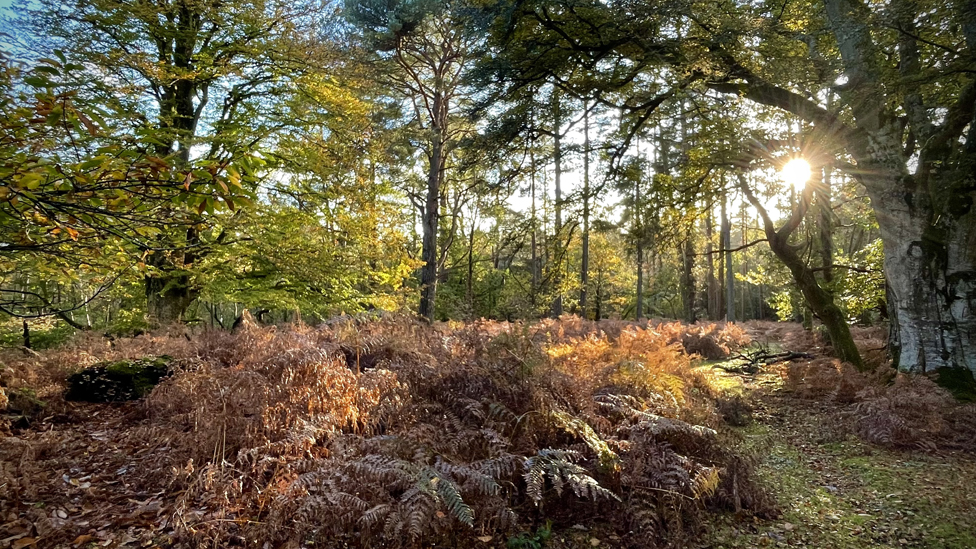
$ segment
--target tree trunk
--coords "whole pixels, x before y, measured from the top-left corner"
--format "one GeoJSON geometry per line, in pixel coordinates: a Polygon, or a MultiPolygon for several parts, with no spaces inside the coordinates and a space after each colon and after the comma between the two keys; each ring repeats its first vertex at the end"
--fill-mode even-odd
{"type": "MultiPolygon", "coordinates": [[[[561,122],[558,93],[554,92],[553,97],[554,105],[553,109],[554,115],[553,131],[554,139],[553,159],[554,163],[554,202],[555,220],[554,233],[557,246],[562,246],[562,203],[561,180],[561,161],[562,155],[560,129],[561,122]]],[[[559,317],[563,312],[563,306],[561,288],[562,261],[560,259],[555,266],[556,271],[553,277],[553,285],[556,293],[552,306],[552,317],[559,317]]],[[[562,255],[557,249],[555,254],[558,259],[562,255]]]]}
{"type": "MultiPolygon", "coordinates": [[[[634,217],[636,228],[637,237],[636,244],[636,256],[637,272],[635,317],[638,322],[643,318],[643,299],[644,231],[642,219],[641,175],[636,179],[634,189],[634,217]]],[[[640,156],[639,143],[638,141],[638,156],[640,156]]]]}
{"type": "Polygon", "coordinates": [[[683,244],[679,246],[679,251],[682,258],[682,275],[681,279],[684,320],[689,323],[693,323],[697,320],[695,312],[695,301],[696,297],[695,282],[693,273],[694,263],[694,247],[691,234],[688,234],[683,244]]]}
{"type": "Polygon", "coordinates": [[[869,192],[876,214],[884,245],[890,327],[890,354],[896,367],[907,371],[924,372],[947,367],[963,367],[976,372],[976,216],[971,203],[959,205],[955,215],[950,211],[935,221],[931,207],[923,202],[911,202],[912,195],[896,191],[900,186],[892,183],[890,192],[869,192]]]}
{"type": "Polygon", "coordinates": [[[185,274],[176,274],[171,271],[164,273],[164,276],[148,277],[145,280],[148,310],[152,324],[163,326],[181,321],[185,312],[196,298],[198,292],[192,288],[189,275],[185,274]]]}
{"type": "Polygon", "coordinates": [[[433,94],[430,125],[431,147],[427,180],[427,191],[422,222],[422,249],[421,258],[423,262],[421,273],[421,297],[418,314],[429,321],[434,321],[436,296],[438,254],[437,245],[442,174],[444,161],[443,154],[447,107],[445,98],[439,92],[433,94]]]}
{"type": "Polygon", "coordinates": [[[730,221],[727,215],[726,202],[726,196],[723,194],[721,208],[721,217],[720,238],[724,259],[723,263],[725,286],[725,318],[727,322],[735,322],[734,294],[734,276],[732,270],[731,229],[730,221]]]}
{"type": "Polygon", "coordinates": [[[539,290],[540,276],[540,269],[538,253],[538,224],[536,198],[536,166],[534,150],[530,151],[530,168],[531,172],[530,181],[531,207],[531,267],[532,283],[530,299],[534,309],[537,302],[537,294],[539,290]]]}
{"type": "Polygon", "coordinates": [[[469,315],[472,319],[476,316],[475,311],[473,289],[474,263],[473,252],[475,237],[476,221],[472,218],[472,224],[468,240],[468,254],[466,288],[466,299],[469,315]]]}
{"type": "Polygon", "coordinates": [[[595,302],[595,320],[598,321],[602,319],[603,315],[603,273],[602,269],[598,269],[595,302]]]}
{"type": "Polygon", "coordinates": [[[715,261],[713,255],[714,251],[713,246],[713,225],[712,212],[710,209],[706,211],[705,222],[705,230],[706,244],[705,251],[707,270],[707,286],[706,290],[707,298],[706,315],[711,320],[717,320],[719,317],[719,305],[720,297],[718,291],[718,285],[715,276],[715,261]]]}
{"type": "Polygon", "coordinates": [[[641,241],[639,238],[637,245],[636,255],[637,257],[637,277],[636,300],[636,310],[635,317],[637,321],[642,320],[643,314],[643,277],[644,271],[643,266],[644,262],[643,255],[643,246],[641,241]]]}
{"type": "MultiPolygon", "coordinates": [[[[810,182],[816,185],[815,197],[817,204],[819,232],[819,242],[822,270],[822,277],[825,283],[831,283],[833,279],[832,267],[833,263],[833,216],[831,202],[832,193],[829,167],[823,167],[823,169],[814,171],[815,176],[822,172],[822,176],[810,182]]],[[[851,249],[849,253],[854,253],[851,249]]]]}
{"type": "Polygon", "coordinates": [[[590,205],[589,164],[589,126],[588,105],[584,103],[584,184],[582,196],[583,208],[582,255],[580,277],[580,296],[579,300],[580,314],[583,318],[587,318],[587,287],[589,283],[589,252],[590,222],[590,205]]]}
{"type": "Polygon", "coordinates": [[[787,267],[810,308],[820,319],[826,328],[836,357],[852,364],[859,370],[864,370],[865,366],[851,335],[845,316],[833,300],[833,296],[819,285],[813,270],[809,268],[789,241],[791,235],[804,216],[810,201],[813,187],[809,185],[804,189],[799,203],[789,219],[781,229],[776,229],[764,206],[755,196],[743,175],[738,173],[740,188],[747,199],[757,210],[762,220],[766,237],[771,250],[787,267]]]}
{"type": "Polygon", "coordinates": [[[770,239],[770,246],[775,255],[787,266],[811,310],[818,316],[827,330],[836,357],[844,361],[851,363],[861,371],[865,368],[850,332],[845,316],[838,306],[834,303],[832,295],[819,285],[813,271],[807,267],[803,260],[785,240],[777,239],[770,239]]]}
{"type": "MultiPolygon", "coordinates": [[[[144,280],[147,302],[147,309],[152,325],[166,325],[182,321],[184,314],[191,304],[199,296],[199,289],[193,282],[190,275],[186,270],[197,258],[185,248],[180,252],[174,251],[170,257],[159,251],[150,256],[150,262],[155,270],[147,275],[144,280]]],[[[196,229],[191,228],[186,231],[186,246],[198,242],[199,236],[196,229]]]]}

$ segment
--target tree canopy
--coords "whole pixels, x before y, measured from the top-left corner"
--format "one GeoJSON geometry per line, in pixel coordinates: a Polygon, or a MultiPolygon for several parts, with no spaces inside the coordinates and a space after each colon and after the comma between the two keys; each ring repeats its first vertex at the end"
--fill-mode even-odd
{"type": "Polygon", "coordinates": [[[227,325],[246,307],[274,319],[317,319],[370,309],[413,310],[428,319],[531,318],[568,312],[589,318],[782,318],[822,324],[838,357],[862,365],[848,329],[850,323],[888,323],[894,364],[913,372],[960,366],[976,371],[974,161],[976,154],[976,21],[973,1],[894,0],[883,4],[836,0],[815,3],[547,0],[481,2],[349,0],[341,5],[315,2],[172,0],[161,2],[90,0],[69,4],[44,0],[17,5],[9,18],[14,46],[2,58],[3,181],[0,187],[2,311],[19,319],[52,316],[79,328],[179,321],[227,325]],[[802,159],[810,178],[787,184],[780,170],[802,159]]]}

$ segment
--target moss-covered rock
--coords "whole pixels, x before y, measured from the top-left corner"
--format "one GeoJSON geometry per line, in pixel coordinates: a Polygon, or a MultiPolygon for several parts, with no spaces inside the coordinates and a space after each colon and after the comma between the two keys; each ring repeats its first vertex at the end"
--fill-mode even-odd
{"type": "Polygon", "coordinates": [[[98,364],[68,377],[68,389],[65,396],[67,400],[94,402],[108,402],[134,400],[142,397],[149,393],[160,381],[172,373],[169,364],[172,358],[165,356],[98,364]]]}
{"type": "Polygon", "coordinates": [[[8,401],[6,407],[7,412],[28,416],[32,416],[37,414],[46,407],[47,403],[39,399],[35,391],[29,388],[8,388],[4,389],[8,401]]]}

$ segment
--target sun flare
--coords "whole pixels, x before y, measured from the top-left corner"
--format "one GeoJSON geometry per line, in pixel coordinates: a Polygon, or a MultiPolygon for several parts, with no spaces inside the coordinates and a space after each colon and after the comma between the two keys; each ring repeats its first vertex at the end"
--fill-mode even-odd
{"type": "Polygon", "coordinates": [[[794,158],[785,164],[782,170],[782,175],[785,181],[794,188],[802,188],[810,178],[811,174],[811,166],[807,161],[801,158],[794,158]]]}

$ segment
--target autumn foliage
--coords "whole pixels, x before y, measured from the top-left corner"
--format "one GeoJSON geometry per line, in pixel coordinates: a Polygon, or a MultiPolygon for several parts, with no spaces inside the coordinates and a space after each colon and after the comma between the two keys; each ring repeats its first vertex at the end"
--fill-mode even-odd
{"type": "MultiPolygon", "coordinates": [[[[179,372],[157,387],[143,403],[125,405],[128,425],[119,425],[120,444],[135,447],[148,443],[158,450],[139,455],[139,486],[146,491],[163,491],[175,539],[189,547],[233,540],[268,541],[273,546],[311,541],[320,546],[422,546],[451,540],[464,546],[485,535],[500,541],[549,519],[563,525],[596,524],[629,535],[635,546],[664,545],[692,536],[706,507],[768,513],[769,500],[755,484],[751,462],[729,450],[716,430],[721,425],[710,378],[683,349],[679,325],[601,327],[571,318],[523,325],[490,322],[431,326],[402,317],[369,321],[347,321],[319,326],[247,327],[235,333],[213,332],[195,336],[145,336],[96,350],[91,340],[31,359],[34,372],[50,372],[41,385],[57,386],[58,373],[67,373],[66,354],[90,356],[82,362],[154,352],[177,357],[179,372]]],[[[19,505],[30,489],[18,485],[8,505],[19,505]]],[[[700,327],[691,327],[695,339],[707,337],[700,327]]],[[[70,415],[74,403],[58,403],[70,415]]]]}

